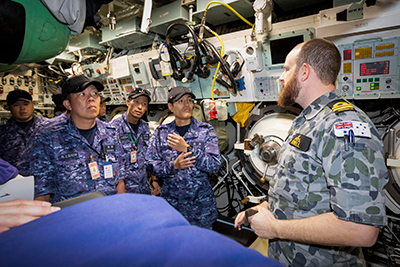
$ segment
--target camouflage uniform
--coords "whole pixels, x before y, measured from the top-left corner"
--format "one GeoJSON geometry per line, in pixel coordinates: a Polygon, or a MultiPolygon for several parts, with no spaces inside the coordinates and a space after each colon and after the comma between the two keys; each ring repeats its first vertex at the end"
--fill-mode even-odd
{"type": "Polygon", "coordinates": [[[67,113],[57,112],[56,116],[52,118],[47,120],[46,122],[42,124],[42,127],[50,127],[50,125],[59,123],[64,121],[68,119],[69,117],[69,115],[67,113]]]}
{"type": "Polygon", "coordinates": [[[214,173],[218,171],[220,164],[220,156],[217,135],[211,125],[198,121],[192,117],[190,127],[183,137],[186,143],[193,146],[192,155],[196,157],[196,161],[193,167],[188,168],[181,170],[174,169],[174,162],[181,152],[176,151],[168,146],[167,139],[168,134],[177,133],[175,121],[165,125],[160,125],[155,131],[152,136],[146,157],[146,162],[148,169],[152,175],[164,178],[164,182],[161,193],[161,196],[165,199],[176,209],[193,225],[211,229],[213,224],[217,218],[217,212],[215,196],[208,180],[207,173],[214,173]]]}
{"type": "MultiPolygon", "coordinates": [[[[269,196],[270,211],[279,219],[301,219],[331,212],[340,219],[378,227],[386,225],[386,220],[383,187],[388,180],[388,174],[383,154],[383,144],[377,131],[370,119],[359,109],[353,106],[344,100],[338,100],[334,93],[330,92],[320,97],[304,110],[294,121],[288,136],[280,151],[277,171],[270,183],[269,196]],[[371,133],[371,138],[355,136],[353,144],[343,142],[345,137],[336,137],[334,128],[339,128],[344,123],[349,121],[367,123],[371,133]],[[330,108],[335,99],[340,102],[336,108],[330,108]]],[[[269,256],[288,266],[360,266],[365,265],[361,248],[353,247],[331,247],[315,245],[306,245],[283,240],[270,240],[269,256]]]]}
{"type": "Polygon", "coordinates": [[[145,162],[145,157],[147,149],[149,145],[149,140],[150,132],[148,123],[141,119],[139,120],[138,135],[132,130],[127,118],[126,111],[122,116],[112,121],[110,124],[116,128],[124,151],[124,159],[127,163],[126,164],[127,168],[126,172],[125,187],[127,193],[133,193],[152,194],[147,180],[147,176],[145,162]],[[132,146],[136,152],[136,161],[132,163],[131,158],[132,146]],[[131,144],[136,140],[138,136],[140,136],[134,145],[131,144]]]}
{"type": "Polygon", "coordinates": [[[87,141],[79,132],[71,118],[51,125],[37,132],[36,141],[32,149],[32,155],[33,159],[31,164],[35,177],[35,196],[51,194],[50,200],[52,203],[64,200],[84,194],[98,191],[102,191],[108,195],[117,193],[116,186],[119,180],[125,178],[124,164],[121,163],[122,147],[118,140],[116,129],[101,121],[96,118],[97,129],[93,144],[91,147],[87,141]],[[89,168],[89,156],[92,156],[93,162],[97,163],[100,177],[96,179],[92,179],[89,168]],[[104,165],[107,160],[112,163],[112,167],[113,177],[105,179],[104,172],[104,165]]]}
{"type": "Polygon", "coordinates": [[[26,176],[32,175],[29,169],[29,161],[26,157],[25,150],[28,145],[33,134],[47,119],[34,115],[33,116],[34,122],[27,132],[25,132],[18,126],[13,118],[11,118],[5,122],[0,124],[0,158],[1,158],[16,167],[17,167],[21,175],[26,176]]]}

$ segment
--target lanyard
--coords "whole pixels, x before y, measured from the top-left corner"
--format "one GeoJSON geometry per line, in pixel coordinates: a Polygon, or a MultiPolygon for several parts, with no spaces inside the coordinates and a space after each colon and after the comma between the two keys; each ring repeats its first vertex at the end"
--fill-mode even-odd
{"type": "MultiPolygon", "coordinates": [[[[94,148],[90,145],[91,144],[86,143],[88,147],[94,151],[99,157],[106,161],[108,161],[107,155],[104,153],[103,144],[103,140],[101,140],[100,143],[101,146],[100,153],[94,148]]],[[[89,157],[90,162],[92,162],[93,158],[91,154],[89,157]]]]}
{"type": "Polygon", "coordinates": [[[132,137],[133,135],[133,134],[132,130],[129,124],[125,119],[126,118],[123,118],[125,123],[126,123],[127,126],[130,131],[130,133],[128,133],[128,135],[131,141],[132,146],[131,147],[132,150],[135,150],[135,145],[136,143],[139,139],[142,133],[141,132],[135,140],[134,142],[132,137]]]}

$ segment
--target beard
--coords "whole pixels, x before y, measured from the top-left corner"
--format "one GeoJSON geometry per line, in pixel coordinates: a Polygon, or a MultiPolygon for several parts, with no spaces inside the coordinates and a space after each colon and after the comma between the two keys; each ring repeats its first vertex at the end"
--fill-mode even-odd
{"type": "Polygon", "coordinates": [[[296,103],[295,101],[299,95],[299,93],[301,89],[300,84],[296,78],[298,72],[296,72],[287,83],[283,82],[281,91],[278,99],[277,104],[282,107],[288,107],[296,103]]]}

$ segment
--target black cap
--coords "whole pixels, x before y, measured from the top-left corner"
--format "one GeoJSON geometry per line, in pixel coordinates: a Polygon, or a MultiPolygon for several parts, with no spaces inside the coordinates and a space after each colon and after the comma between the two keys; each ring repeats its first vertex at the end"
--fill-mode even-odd
{"type": "Polygon", "coordinates": [[[188,88],[183,86],[176,86],[178,87],[174,87],[169,91],[168,98],[168,103],[173,103],[173,102],[178,100],[183,96],[187,94],[191,95],[193,100],[194,99],[196,98],[192,91],[188,88]]]}
{"type": "Polygon", "coordinates": [[[112,99],[109,97],[105,97],[101,96],[100,99],[100,103],[107,102],[108,102],[112,99]]]}
{"type": "Polygon", "coordinates": [[[32,97],[29,92],[20,89],[16,89],[8,93],[6,100],[8,105],[14,104],[16,102],[20,100],[28,102],[30,102],[33,100],[32,97]]]}
{"type": "Polygon", "coordinates": [[[150,92],[146,89],[140,88],[136,88],[132,90],[131,89],[130,95],[129,93],[128,99],[132,99],[136,98],[140,96],[145,96],[147,97],[149,102],[151,101],[151,96],[150,92]]]}
{"type": "Polygon", "coordinates": [[[71,93],[77,93],[82,91],[86,89],[88,86],[93,85],[97,88],[98,92],[102,91],[105,87],[100,82],[93,80],[83,75],[78,75],[70,78],[66,81],[62,87],[62,93],[63,99],[66,99],[66,96],[71,93]]]}

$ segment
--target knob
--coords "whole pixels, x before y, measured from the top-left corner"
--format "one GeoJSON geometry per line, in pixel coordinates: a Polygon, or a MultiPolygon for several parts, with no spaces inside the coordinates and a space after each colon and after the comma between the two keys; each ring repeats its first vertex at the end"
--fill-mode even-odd
{"type": "Polygon", "coordinates": [[[261,177],[260,180],[260,182],[264,184],[266,181],[267,180],[263,177],[261,177]]]}
{"type": "Polygon", "coordinates": [[[344,81],[347,81],[348,79],[347,75],[346,77],[345,75],[343,78],[344,81]]]}
{"type": "Polygon", "coordinates": [[[348,85],[344,85],[342,88],[343,91],[348,91],[349,90],[349,86],[348,85]]]}

